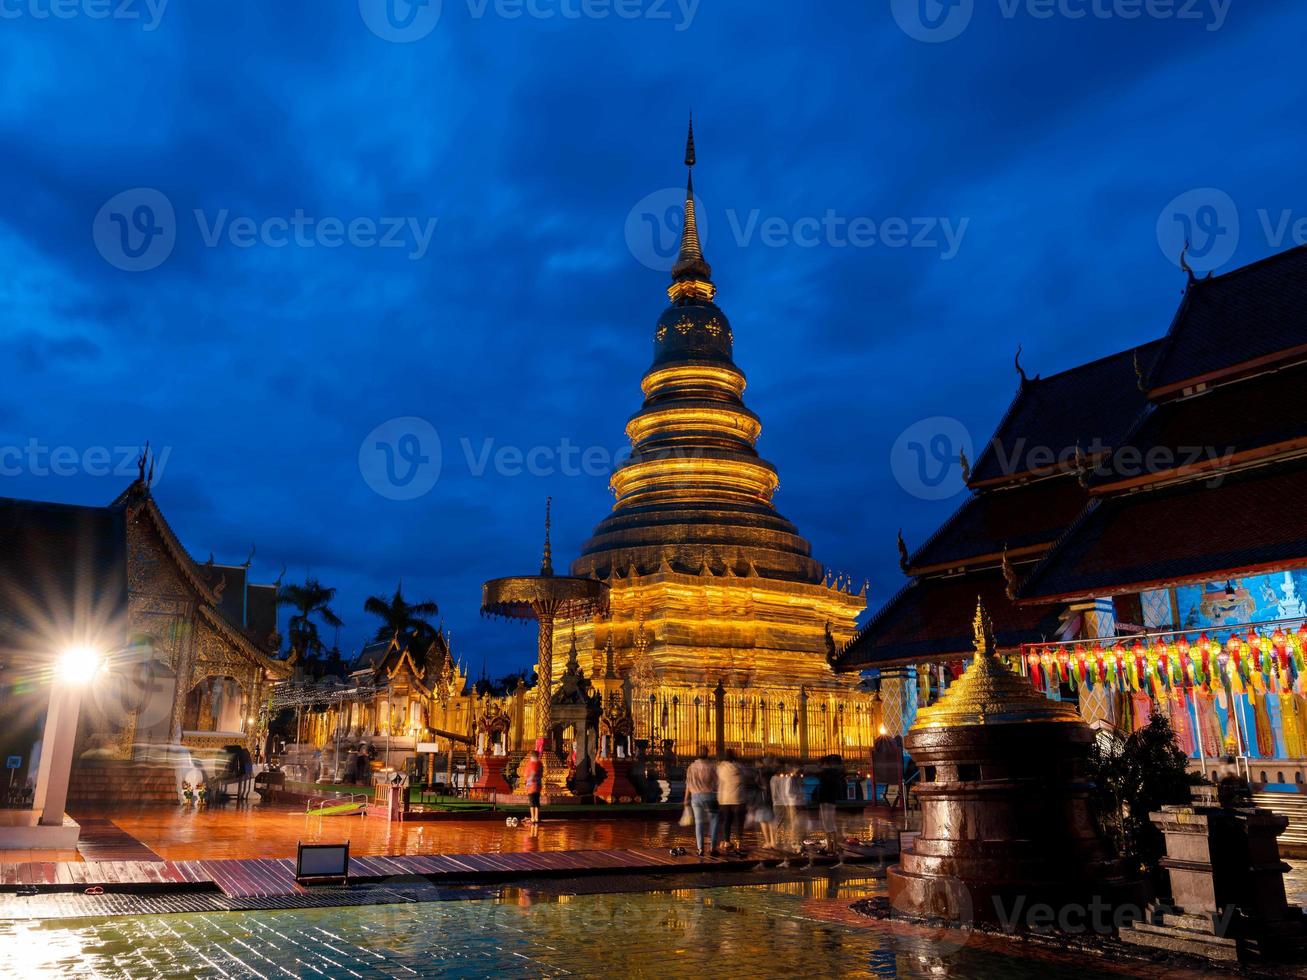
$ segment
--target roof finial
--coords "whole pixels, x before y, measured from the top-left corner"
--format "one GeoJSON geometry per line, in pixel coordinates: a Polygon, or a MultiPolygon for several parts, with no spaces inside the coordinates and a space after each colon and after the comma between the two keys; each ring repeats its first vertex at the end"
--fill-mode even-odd
{"type": "Polygon", "coordinates": [[[1020,361],[1020,357],[1022,352],[1022,346],[1019,344],[1014,359],[1014,365],[1020,377],[1020,384],[1024,387],[1029,381],[1020,361]]]}
{"type": "Polygon", "coordinates": [[[905,574],[910,566],[910,558],[908,549],[902,533],[901,527],[898,532],[897,544],[899,557],[899,567],[905,574]]]}
{"type": "Polygon", "coordinates": [[[693,132],[692,115],[688,127],[684,162],[687,168],[687,183],[684,207],[684,220],[679,251],[676,261],[672,268],[673,283],[667,292],[674,301],[684,298],[711,300],[715,294],[715,287],[711,281],[711,268],[705,260],[701,248],[695,210],[692,169],[696,161],[693,132]]]}
{"type": "Polygon", "coordinates": [[[1187,274],[1188,280],[1191,283],[1195,281],[1196,277],[1195,273],[1188,261],[1187,254],[1191,246],[1190,242],[1187,238],[1180,254],[1179,261],[1180,268],[1187,274]]]}
{"type": "Polygon", "coordinates": [[[551,519],[551,509],[552,497],[549,496],[546,503],[545,528],[543,554],[541,566],[541,576],[550,576],[554,574],[552,563],[552,558],[550,537],[551,519]]]}
{"type": "Polygon", "coordinates": [[[1005,541],[1001,558],[1001,569],[1005,584],[1005,593],[1010,601],[1015,601],[1020,583],[1019,578],[1009,558],[1007,544],[1005,541]]]}
{"type": "Polygon", "coordinates": [[[973,620],[974,640],[975,651],[978,656],[991,656],[995,654],[996,641],[992,621],[979,595],[978,595],[975,615],[973,620]]]}

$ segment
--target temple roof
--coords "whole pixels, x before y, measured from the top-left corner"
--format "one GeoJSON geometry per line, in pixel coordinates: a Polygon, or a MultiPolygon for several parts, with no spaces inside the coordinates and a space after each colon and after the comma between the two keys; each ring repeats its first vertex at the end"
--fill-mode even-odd
{"type": "Polygon", "coordinates": [[[1163,402],[1146,413],[1113,455],[1112,463],[1105,462],[1090,482],[1096,488],[1140,476],[1155,476],[1173,465],[1151,466],[1151,475],[1138,461],[1164,448],[1177,467],[1223,459],[1240,458],[1260,450],[1264,453],[1280,452],[1287,444],[1307,443],[1307,412],[1303,408],[1307,381],[1307,362],[1224,383],[1190,396],[1163,402]]]}
{"type": "Polygon", "coordinates": [[[89,629],[109,633],[108,643],[126,642],[127,578],[125,519],[122,510],[0,498],[0,656],[21,653],[53,652],[76,639],[67,633],[77,624],[89,624],[89,629]]]}
{"type": "Polygon", "coordinates": [[[1058,613],[1051,607],[1018,606],[1008,599],[1002,570],[991,568],[954,576],[911,579],[840,651],[833,667],[841,673],[927,660],[943,660],[969,656],[973,647],[972,615],[978,595],[996,619],[998,648],[1011,649],[1023,643],[1049,639],[1057,633],[1058,613]]]}
{"type": "Polygon", "coordinates": [[[1307,353],[1307,247],[1296,247],[1220,276],[1191,282],[1157,358],[1148,383],[1155,392],[1181,387],[1226,372],[1279,359],[1287,352],[1307,353]]]}
{"type": "Polygon", "coordinates": [[[108,506],[76,506],[0,498],[0,623],[15,623],[18,628],[48,633],[88,619],[116,635],[105,643],[127,642],[127,522],[141,517],[152,526],[181,576],[196,591],[198,614],[264,667],[279,672],[286,667],[270,656],[267,642],[276,629],[275,586],[247,586],[245,566],[199,565],[191,558],[160,511],[144,478],[136,480],[108,506]],[[261,590],[252,604],[247,597],[255,590],[261,590]]]}
{"type": "Polygon", "coordinates": [[[1147,371],[1162,341],[1155,341],[1047,377],[1024,380],[998,428],[977,459],[969,481],[973,485],[1007,480],[1032,470],[1049,468],[1036,454],[1064,459],[1078,446],[1088,452],[1096,442],[1105,447],[1114,447],[1130,428],[1146,404],[1146,397],[1139,384],[1139,371],[1147,371]]]}
{"type": "Polygon", "coordinates": [[[1006,550],[1017,553],[1025,549],[1051,545],[1087,503],[1088,495],[1074,475],[1067,474],[1026,483],[996,487],[971,495],[958,509],[910,558],[909,571],[915,573],[934,568],[955,567],[967,564],[969,559],[990,558],[1006,550]]]}
{"type": "Polygon", "coordinates": [[[1019,587],[1020,601],[1073,600],[1210,580],[1307,562],[1307,523],[1302,516],[1307,494],[1307,459],[1297,459],[1096,499],[1019,587]]]}

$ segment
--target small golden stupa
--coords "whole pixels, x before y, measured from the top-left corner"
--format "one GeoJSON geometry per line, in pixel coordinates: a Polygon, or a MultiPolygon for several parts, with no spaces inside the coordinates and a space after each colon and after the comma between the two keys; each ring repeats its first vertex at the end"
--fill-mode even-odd
{"type": "Polygon", "coordinates": [[[1100,898],[1111,902],[1122,888],[1119,873],[1092,815],[1084,766],[1093,735],[1070,703],[1049,700],[998,659],[990,617],[978,599],[975,617],[975,657],[965,673],[936,704],[923,709],[905,739],[905,749],[921,769],[921,781],[915,793],[922,810],[922,830],[887,875],[891,906],[906,914],[965,922],[1005,920],[1012,909],[1044,904],[1059,908],[1100,898]]]}
{"type": "Polygon", "coordinates": [[[997,725],[1057,722],[1084,725],[1073,703],[1050,700],[1033,688],[1031,684],[998,659],[992,621],[979,599],[973,622],[975,657],[963,676],[953,683],[936,703],[919,710],[912,730],[956,728],[973,725],[997,725]]]}

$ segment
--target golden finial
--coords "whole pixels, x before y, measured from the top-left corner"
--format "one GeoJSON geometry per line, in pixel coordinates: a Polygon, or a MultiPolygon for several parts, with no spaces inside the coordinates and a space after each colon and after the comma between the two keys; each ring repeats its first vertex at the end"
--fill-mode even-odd
{"type": "Polygon", "coordinates": [[[716,288],[711,279],[711,268],[704,258],[699,238],[695,208],[692,169],[696,161],[693,133],[692,115],[687,132],[685,163],[687,167],[687,183],[684,207],[684,220],[679,252],[672,270],[672,285],[668,291],[672,300],[690,299],[713,300],[716,288]]]}
{"type": "Polygon", "coordinates": [[[547,497],[546,507],[544,541],[543,554],[541,566],[541,576],[553,576],[553,571],[550,536],[551,520],[551,507],[552,497],[547,497]]]}
{"type": "Polygon", "coordinates": [[[996,643],[992,621],[980,597],[977,595],[977,606],[973,621],[974,641],[975,651],[978,656],[993,656],[996,649],[996,643]]]}

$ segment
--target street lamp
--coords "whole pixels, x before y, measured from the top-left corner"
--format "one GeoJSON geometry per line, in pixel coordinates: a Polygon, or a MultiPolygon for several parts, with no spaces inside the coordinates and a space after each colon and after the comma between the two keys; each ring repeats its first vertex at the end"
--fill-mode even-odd
{"type": "Polygon", "coordinates": [[[65,648],[56,659],[34,797],[34,809],[40,811],[40,825],[63,827],[83,689],[98,674],[104,658],[99,650],[87,644],[77,644],[65,648]]]}
{"type": "Polygon", "coordinates": [[[97,650],[87,645],[76,645],[65,649],[56,662],[55,672],[60,681],[68,684],[79,685],[87,683],[94,678],[101,666],[103,660],[97,650]]]}

